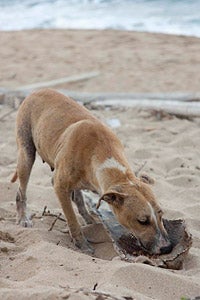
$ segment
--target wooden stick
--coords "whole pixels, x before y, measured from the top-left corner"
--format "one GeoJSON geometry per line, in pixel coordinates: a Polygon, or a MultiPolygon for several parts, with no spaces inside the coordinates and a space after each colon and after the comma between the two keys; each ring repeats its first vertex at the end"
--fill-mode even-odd
{"type": "Polygon", "coordinates": [[[104,93],[97,93],[77,92],[73,91],[64,89],[59,89],[63,94],[67,95],[85,103],[89,103],[92,101],[96,101],[96,100],[100,101],[109,100],[119,100],[123,103],[123,100],[140,101],[155,100],[168,101],[168,100],[172,101],[191,102],[195,101],[196,102],[200,101],[200,94],[198,93],[122,93],[108,93],[110,92],[104,93]]]}
{"type": "Polygon", "coordinates": [[[198,102],[188,102],[172,101],[168,100],[164,101],[160,100],[149,100],[145,99],[141,100],[127,99],[123,101],[118,99],[110,99],[112,100],[96,101],[92,103],[95,108],[95,106],[122,107],[126,107],[139,108],[147,110],[155,110],[168,112],[170,114],[183,116],[200,117],[200,103],[198,102]]]}
{"type": "Polygon", "coordinates": [[[48,230],[48,231],[52,231],[53,228],[57,220],[60,218],[61,214],[60,212],[58,216],[55,217],[57,218],[53,221],[51,226],[48,230]]]}
{"type": "Polygon", "coordinates": [[[94,72],[85,73],[78,75],[70,76],[58,79],[52,80],[51,81],[34,83],[29,85],[22,86],[15,89],[16,91],[27,90],[31,90],[40,88],[45,87],[50,87],[65,83],[71,83],[79,81],[86,80],[93,78],[99,75],[100,73],[96,71],[92,71],[94,72]]]}
{"type": "MultiPolygon", "coordinates": [[[[176,101],[187,102],[200,102],[200,93],[169,93],[126,93],[122,92],[120,93],[102,92],[98,93],[78,92],[70,90],[64,89],[59,89],[59,91],[68,96],[73,97],[78,100],[88,102],[95,100],[111,100],[115,99],[126,100],[126,99],[133,100],[141,100],[139,101],[148,100],[176,101]]],[[[12,94],[19,91],[27,97],[27,90],[29,89],[42,87],[43,83],[48,86],[53,86],[60,81],[65,81],[61,83],[71,82],[79,80],[84,80],[92,78],[99,75],[99,72],[92,72],[90,73],[86,73],[75,76],[67,77],[41,83],[36,83],[19,87],[14,90],[4,89],[0,88],[0,93],[2,89],[3,96],[5,99],[5,96],[12,94]],[[38,85],[35,87],[32,85],[38,85]]]]}
{"type": "Polygon", "coordinates": [[[59,213],[59,215],[53,214],[49,212],[45,213],[44,216],[46,216],[55,217],[61,221],[65,222],[66,224],[66,220],[65,219],[61,217],[62,213],[59,213]]]}
{"type": "MultiPolygon", "coordinates": [[[[92,107],[101,106],[108,106],[113,107],[117,106],[124,107],[132,107],[144,109],[148,110],[163,111],[173,115],[181,116],[196,117],[200,117],[200,94],[196,93],[85,93],[75,92],[63,89],[59,89],[60,92],[82,102],[86,105],[92,105],[92,107]]],[[[18,88],[19,90],[25,88],[25,89],[20,91],[21,95],[27,96],[28,92],[27,88],[33,87],[33,84],[28,86],[18,88]]],[[[87,78],[82,75],[74,77],[70,79],[79,79],[79,80],[87,78]]],[[[5,103],[7,95],[12,94],[17,93],[17,90],[8,92],[5,95],[5,103]]],[[[38,83],[36,87],[42,87],[43,83],[38,83]]],[[[43,85],[49,84],[48,85],[52,82],[47,82],[43,85]]],[[[92,76],[97,75],[97,74],[92,74],[92,76]]],[[[55,81],[53,81],[52,84],[53,85],[55,81]]],[[[56,80],[56,84],[59,82],[56,80]]],[[[91,77],[91,73],[87,73],[90,74],[91,77]]]]}
{"type": "Polygon", "coordinates": [[[42,216],[44,216],[46,212],[47,206],[44,206],[43,213],[42,211],[42,216]]]}
{"type": "MultiPolygon", "coordinates": [[[[51,213],[49,210],[47,212],[47,206],[44,206],[43,213],[42,211],[42,216],[46,216],[55,217],[57,219],[66,223],[66,221],[62,216],[61,218],[62,213],[59,213],[59,215],[51,213]]],[[[36,216],[34,213],[33,218],[40,219],[41,219],[41,216],[36,216]]]]}

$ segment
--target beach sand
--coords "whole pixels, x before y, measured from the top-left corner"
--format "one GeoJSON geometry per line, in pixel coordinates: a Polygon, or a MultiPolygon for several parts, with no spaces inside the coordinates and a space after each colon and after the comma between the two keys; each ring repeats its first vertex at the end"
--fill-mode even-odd
{"type": "MultiPolygon", "coordinates": [[[[4,103],[0,107],[0,265],[0,299],[68,299],[72,300],[133,299],[141,300],[152,299],[168,299],[179,300],[184,296],[192,299],[200,294],[200,180],[200,165],[199,156],[200,142],[199,135],[200,119],[187,120],[167,116],[159,119],[155,114],[141,110],[124,108],[92,110],[104,123],[117,118],[120,122],[120,126],[113,129],[122,141],[129,161],[134,171],[143,166],[143,171],[155,179],[155,184],[152,188],[165,213],[165,217],[171,219],[184,219],[193,237],[193,245],[186,259],[182,270],[168,270],[139,263],[126,263],[117,256],[110,240],[105,238],[100,232],[93,234],[96,240],[94,257],[83,254],[74,247],[64,222],[58,220],[51,231],[48,231],[55,217],[41,217],[45,205],[54,215],[62,212],[51,185],[52,174],[49,167],[37,157],[30,180],[28,191],[28,209],[36,215],[33,228],[29,229],[20,227],[15,224],[15,197],[18,185],[9,183],[16,166],[16,147],[14,131],[16,111],[2,118],[11,108],[4,103]]],[[[36,82],[49,80],[96,70],[100,72],[100,76],[87,81],[59,86],[66,89],[93,92],[151,92],[198,91],[200,41],[198,39],[154,34],[108,31],[47,31],[0,32],[1,41],[0,70],[0,87],[12,88],[36,82]]],[[[79,217],[80,223],[84,221],[79,217]]]]}
{"type": "Polygon", "coordinates": [[[170,92],[199,91],[200,73],[200,59],[199,55],[200,47],[200,39],[191,37],[177,36],[158,34],[117,31],[43,30],[37,31],[0,32],[1,43],[0,52],[0,86],[12,88],[26,85],[37,82],[50,80],[92,71],[100,71],[99,76],[91,80],[69,84],[65,84],[58,86],[68,89],[90,92],[170,92]]]}

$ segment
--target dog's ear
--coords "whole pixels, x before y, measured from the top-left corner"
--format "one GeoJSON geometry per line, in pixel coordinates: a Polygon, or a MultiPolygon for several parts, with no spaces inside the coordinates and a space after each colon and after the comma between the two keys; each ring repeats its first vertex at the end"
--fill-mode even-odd
{"type": "Polygon", "coordinates": [[[114,191],[110,191],[106,193],[102,195],[102,196],[99,200],[96,206],[97,210],[99,208],[102,200],[106,201],[107,203],[116,207],[120,207],[123,204],[124,200],[124,199],[127,195],[123,193],[121,193],[114,191]]]}
{"type": "Polygon", "coordinates": [[[140,177],[140,180],[145,183],[153,185],[155,182],[155,180],[146,174],[142,174],[140,177]]]}

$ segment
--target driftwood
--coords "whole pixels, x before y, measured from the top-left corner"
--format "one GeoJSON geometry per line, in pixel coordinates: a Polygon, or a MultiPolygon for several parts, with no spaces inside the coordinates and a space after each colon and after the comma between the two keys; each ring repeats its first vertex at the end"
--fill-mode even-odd
{"type": "Polygon", "coordinates": [[[84,103],[86,105],[90,105],[93,107],[101,106],[120,107],[128,107],[139,108],[147,110],[163,111],[173,115],[181,116],[186,117],[200,117],[200,94],[196,93],[84,93],[76,92],[65,90],[59,90],[64,94],[84,103]]]}
{"type": "MultiPolygon", "coordinates": [[[[71,97],[78,101],[81,101],[84,105],[88,105],[90,107],[95,108],[99,106],[116,107],[131,107],[158,112],[164,112],[173,115],[190,118],[191,117],[200,117],[200,94],[196,93],[85,93],[72,91],[63,89],[59,89],[59,91],[66,95],[71,97]]],[[[51,81],[48,82],[38,83],[17,88],[16,90],[10,90],[5,91],[5,88],[1,91],[5,93],[2,102],[12,107],[15,107],[16,98],[19,99],[19,102],[22,102],[25,97],[33,90],[40,87],[51,86],[58,84],[62,82],[71,82],[75,81],[88,79],[98,75],[98,72],[91,72],[78,76],[74,76],[51,81]]]]}
{"type": "Polygon", "coordinates": [[[128,99],[124,100],[114,99],[110,99],[112,100],[96,101],[91,104],[95,107],[96,106],[117,107],[125,107],[140,108],[146,110],[151,110],[164,111],[170,114],[182,116],[199,117],[200,117],[200,102],[183,102],[174,100],[165,100],[167,101],[159,100],[149,100],[145,99],[141,100],[128,99]]]}
{"type": "MultiPolygon", "coordinates": [[[[85,103],[93,101],[114,100],[118,100],[122,101],[125,100],[136,101],[134,100],[143,101],[152,100],[171,101],[192,102],[196,102],[200,101],[200,93],[182,93],[178,92],[170,93],[127,93],[123,92],[119,93],[103,92],[96,93],[82,92],[73,91],[65,89],[57,89],[62,93],[75,99],[85,103]]],[[[5,103],[5,97],[12,96],[22,96],[22,95],[26,96],[33,90],[41,87],[54,86],[61,83],[74,82],[89,79],[99,75],[99,72],[93,72],[81,74],[77,76],[74,76],[63,78],[41,83],[36,83],[19,87],[14,90],[4,88],[0,87],[1,104],[5,103]]]]}
{"type": "Polygon", "coordinates": [[[62,93],[82,102],[87,103],[93,101],[115,100],[117,100],[116,99],[123,102],[123,100],[128,100],[132,101],[136,100],[140,101],[147,100],[156,100],[169,101],[167,100],[175,101],[188,102],[193,101],[197,102],[200,101],[200,94],[198,93],[122,93],[111,93],[107,92],[105,93],[99,92],[101,93],[95,93],[79,92],[63,89],[59,89],[62,93]]]}
{"type": "Polygon", "coordinates": [[[31,90],[32,90],[45,87],[50,87],[65,83],[70,83],[79,81],[86,80],[90,79],[99,75],[100,73],[96,71],[93,72],[85,73],[78,75],[70,76],[58,79],[52,80],[51,81],[34,83],[29,85],[22,86],[15,89],[16,91],[31,90]]]}

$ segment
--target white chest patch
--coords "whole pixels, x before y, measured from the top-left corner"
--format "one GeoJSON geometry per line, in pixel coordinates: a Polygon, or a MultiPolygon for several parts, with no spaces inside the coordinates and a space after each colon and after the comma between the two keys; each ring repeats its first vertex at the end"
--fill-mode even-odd
{"type": "Polygon", "coordinates": [[[126,167],[125,167],[118,162],[115,158],[112,157],[107,159],[100,165],[99,166],[97,170],[97,173],[99,173],[105,169],[117,169],[124,173],[125,175],[126,171],[126,167]]]}

